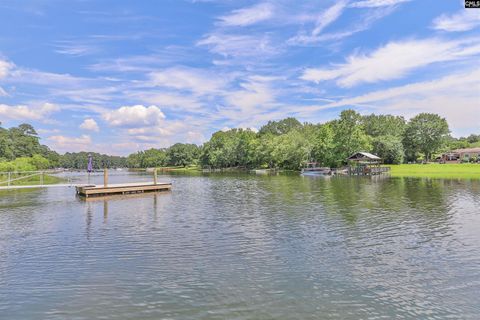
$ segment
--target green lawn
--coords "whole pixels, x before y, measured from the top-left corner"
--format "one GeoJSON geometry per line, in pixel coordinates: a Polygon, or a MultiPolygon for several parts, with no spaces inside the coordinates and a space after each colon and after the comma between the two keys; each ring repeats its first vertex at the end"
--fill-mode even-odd
{"type": "Polygon", "coordinates": [[[415,177],[438,178],[467,179],[480,179],[480,164],[404,164],[400,165],[388,165],[391,169],[391,176],[396,177],[415,177]]]}
{"type": "Polygon", "coordinates": [[[184,167],[180,166],[162,167],[158,167],[157,169],[159,172],[166,171],[166,172],[171,171],[201,171],[201,168],[198,166],[193,165],[191,166],[184,167]]]}

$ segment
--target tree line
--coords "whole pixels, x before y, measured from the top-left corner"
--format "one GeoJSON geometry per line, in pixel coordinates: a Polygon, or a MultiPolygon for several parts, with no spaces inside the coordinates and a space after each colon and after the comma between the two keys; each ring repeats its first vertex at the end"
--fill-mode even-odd
{"type": "Polygon", "coordinates": [[[276,168],[298,170],[307,162],[319,162],[322,166],[337,167],[345,165],[345,159],[353,153],[359,151],[371,152],[381,157],[386,164],[396,164],[421,161],[430,161],[443,151],[480,145],[480,135],[473,134],[467,137],[452,138],[447,121],[438,115],[429,113],[420,113],[407,122],[402,116],[386,115],[361,115],[353,110],[344,110],[337,119],[320,124],[302,123],[294,118],[288,118],[278,121],[270,121],[255,132],[249,129],[238,128],[214,133],[210,139],[201,146],[191,144],[177,143],[168,148],[150,149],[131,154],[127,157],[113,156],[97,153],[81,152],[60,154],[41,144],[37,133],[31,125],[23,124],[8,129],[0,127],[0,171],[13,171],[34,170],[60,167],[84,170],[87,166],[89,153],[93,156],[94,169],[121,167],[142,168],[169,166],[200,166],[204,168],[276,168]]]}
{"type": "Polygon", "coordinates": [[[127,167],[126,157],[112,156],[103,154],[86,152],[68,153],[61,155],[40,143],[40,139],[35,129],[29,124],[21,124],[18,126],[7,129],[2,127],[0,122],[0,171],[28,171],[41,170],[53,168],[86,169],[88,161],[88,154],[92,154],[93,158],[93,165],[95,169],[118,167],[127,167]]]}
{"type": "Polygon", "coordinates": [[[429,113],[420,113],[408,121],[402,116],[372,114],[363,116],[353,110],[346,110],[340,113],[339,118],[322,124],[302,123],[294,118],[288,118],[278,121],[270,121],[257,132],[247,129],[235,129],[215,132],[210,139],[201,146],[179,143],[165,149],[152,149],[135,153],[128,156],[127,163],[130,167],[139,168],[167,166],[181,166],[198,165],[204,168],[277,168],[298,170],[307,162],[317,162],[324,166],[337,167],[344,165],[347,157],[355,152],[362,151],[371,152],[381,157],[386,164],[398,164],[406,162],[430,161],[440,152],[450,149],[470,146],[480,141],[480,134],[458,139],[451,137],[447,121],[438,115],[429,113]]]}

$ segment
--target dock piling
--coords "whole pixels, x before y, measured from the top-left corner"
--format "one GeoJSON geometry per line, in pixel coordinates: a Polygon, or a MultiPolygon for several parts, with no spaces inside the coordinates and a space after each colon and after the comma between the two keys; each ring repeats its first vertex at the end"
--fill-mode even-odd
{"type": "Polygon", "coordinates": [[[104,187],[107,187],[108,185],[108,171],[106,167],[104,170],[104,187]]]}
{"type": "Polygon", "coordinates": [[[153,173],[154,181],[154,185],[157,185],[157,168],[155,168],[153,173]]]}

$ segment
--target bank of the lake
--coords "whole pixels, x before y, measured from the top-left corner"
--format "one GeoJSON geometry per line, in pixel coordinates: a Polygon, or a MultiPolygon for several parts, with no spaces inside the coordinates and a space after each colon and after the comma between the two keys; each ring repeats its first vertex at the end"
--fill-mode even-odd
{"type": "Polygon", "coordinates": [[[196,165],[192,165],[188,166],[173,166],[157,167],[157,170],[160,172],[198,172],[202,171],[202,168],[200,166],[196,165]]]}
{"type": "MultiPolygon", "coordinates": [[[[206,319],[371,319],[445,319],[450,318],[477,319],[480,312],[478,297],[480,270],[480,237],[477,227],[480,223],[480,180],[462,180],[377,177],[347,177],[343,176],[307,177],[298,174],[264,175],[233,173],[196,174],[172,172],[159,175],[159,181],[173,182],[173,192],[85,200],[75,197],[73,188],[51,188],[0,192],[0,303],[0,318],[15,319],[206,319]]],[[[151,181],[151,173],[119,171],[111,174],[111,182],[151,181]]],[[[68,173],[73,182],[84,183],[86,174],[68,173]]],[[[101,183],[103,174],[91,175],[92,183],[101,183]]]]}
{"type": "Polygon", "coordinates": [[[391,169],[390,173],[392,177],[410,177],[446,179],[480,179],[480,164],[443,164],[432,163],[428,164],[410,164],[392,165],[388,165],[391,169]]]}

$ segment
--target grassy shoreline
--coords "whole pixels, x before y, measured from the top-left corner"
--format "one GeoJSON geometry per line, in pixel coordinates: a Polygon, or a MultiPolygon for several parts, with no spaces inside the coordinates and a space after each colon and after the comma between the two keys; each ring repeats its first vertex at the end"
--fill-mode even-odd
{"type": "Polygon", "coordinates": [[[167,172],[174,171],[172,172],[179,171],[181,172],[186,171],[200,171],[202,170],[201,167],[197,166],[189,166],[185,167],[181,166],[171,166],[169,167],[157,167],[157,170],[160,172],[167,172]]]}
{"type": "Polygon", "coordinates": [[[403,164],[399,165],[386,165],[391,168],[391,177],[413,177],[436,178],[465,179],[480,179],[480,164],[403,164]]]}

